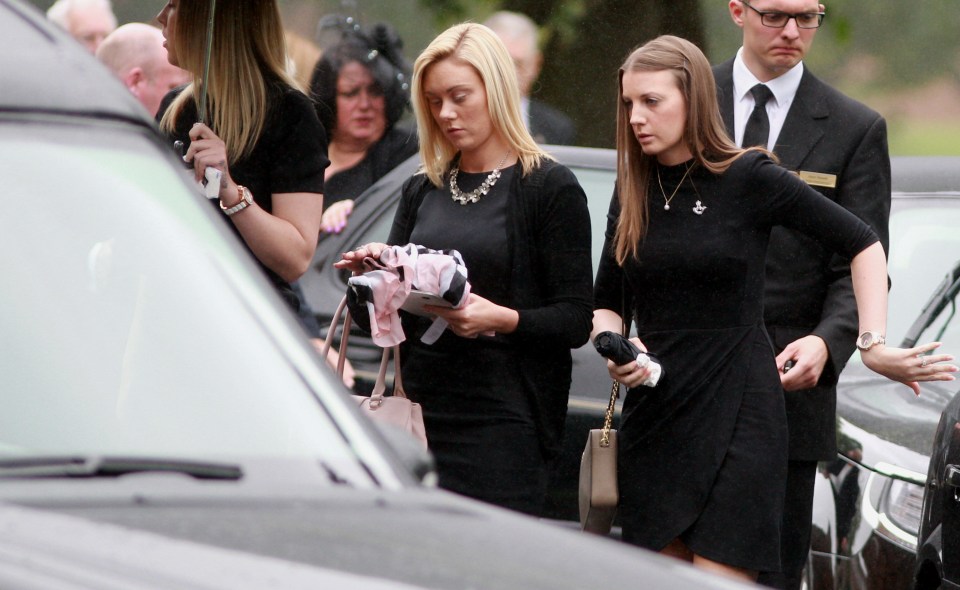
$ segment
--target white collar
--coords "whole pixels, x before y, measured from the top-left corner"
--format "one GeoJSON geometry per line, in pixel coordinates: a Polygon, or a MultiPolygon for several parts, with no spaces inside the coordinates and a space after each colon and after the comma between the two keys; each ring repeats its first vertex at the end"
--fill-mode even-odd
{"type": "MultiPolygon", "coordinates": [[[[778,77],[764,83],[771,91],[778,107],[786,107],[792,103],[798,89],[804,70],[802,60],[797,65],[778,77]]],[[[733,66],[733,89],[735,102],[741,101],[759,81],[756,77],[747,67],[742,58],[743,47],[738,50],[733,66]]]]}

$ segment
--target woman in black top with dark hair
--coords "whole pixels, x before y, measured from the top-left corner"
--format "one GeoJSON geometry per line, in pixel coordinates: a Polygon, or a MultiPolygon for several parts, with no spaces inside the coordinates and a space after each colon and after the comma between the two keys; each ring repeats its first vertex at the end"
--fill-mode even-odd
{"type": "Polygon", "coordinates": [[[325,192],[327,196],[321,230],[336,233],[344,228],[353,207],[353,199],[403,161],[418,151],[415,131],[395,127],[409,106],[409,65],[401,54],[402,43],[394,30],[386,24],[378,24],[364,30],[350,18],[332,16],[320,22],[320,35],[323,54],[314,71],[311,81],[311,91],[316,102],[318,115],[325,128],[330,131],[329,154],[331,165],[326,171],[325,192]]]}

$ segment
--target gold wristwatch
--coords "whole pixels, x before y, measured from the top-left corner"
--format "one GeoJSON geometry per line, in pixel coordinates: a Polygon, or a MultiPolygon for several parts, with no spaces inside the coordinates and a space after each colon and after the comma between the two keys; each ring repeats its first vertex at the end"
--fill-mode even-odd
{"type": "Polygon", "coordinates": [[[237,190],[240,197],[239,203],[233,206],[228,208],[223,205],[222,200],[220,203],[220,208],[227,216],[231,216],[246,208],[254,203],[253,195],[247,188],[241,185],[237,185],[237,190]]]}
{"type": "Polygon", "coordinates": [[[857,343],[857,347],[862,351],[870,350],[874,346],[880,344],[885,344],[885,336],[876,332],[866,331],[858,335],[857,343]]]}

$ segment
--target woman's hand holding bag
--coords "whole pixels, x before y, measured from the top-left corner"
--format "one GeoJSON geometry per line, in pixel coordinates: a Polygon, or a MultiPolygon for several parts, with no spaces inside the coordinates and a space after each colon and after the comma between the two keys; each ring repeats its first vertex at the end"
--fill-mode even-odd
{"type": "MultiPolygon", "coordinates": [[[[418,440],[427,449],[427,442],[421,406],[407,398],[403,387],[400,367],[399,346],[392,346],[383,350],[378,376],[370,397],[354,395],[362,412],[371,419],[404,430],[418,440]],[[392,396],[385,396],[386,386],[386,374],[391,348],[394,353],[394,391],[392,396]]],[[[331,320],[321,352],[322,358],[327,358],[341,314],[344,318],[337,368],[337,375],[342,378],[346,356],[351,319],[345,295],[331,320]]]]}

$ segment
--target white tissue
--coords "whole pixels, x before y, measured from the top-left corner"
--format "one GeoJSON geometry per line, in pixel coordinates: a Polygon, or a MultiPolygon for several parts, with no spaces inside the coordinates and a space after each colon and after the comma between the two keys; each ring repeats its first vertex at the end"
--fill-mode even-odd
{"type": "Polygon", "coordinates": [[[649,387],[655,387],[659,381],[662,374],[662,368],[659,363],[653,362],[646,353],[640,353],[636,360],[637,363],[640,368],[647,368],[649,371],[648,377],[640,384],[649,387]]]}
{"type": "Polygon", "coordinates": [[[218,169],[211,167],[205,167],[204,178],[205,182],[202,184],[205,196],[209,199],[219,199],[219,195],[222,172],[218,169]]]}

